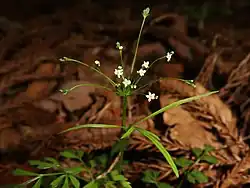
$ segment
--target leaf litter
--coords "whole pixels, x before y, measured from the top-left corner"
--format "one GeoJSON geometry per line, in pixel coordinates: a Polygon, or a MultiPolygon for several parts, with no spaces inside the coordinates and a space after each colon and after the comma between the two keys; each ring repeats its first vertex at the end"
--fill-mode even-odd
{"type": "MultiPolygon", "coordinates": [[[[59,64],[58,57],[68,56],[83,61],[89,65],[93,65],[96,59],[102,63],[103,71],[112,78],[114,69],[119,61],[119,55],[115,49],[116,40],[120,40],[126,45],[124,57],[128,62],[131,58],[130,48],[134,43],[134,37],[137,33],[140,25],[139,18],[134,17],[132,10],[124,8],[103,10],[99,4],[93,3],[82,6],[70,7],[64,11],[55,11],[52,18],[59,23],[53,24],[50,16],[41,16],[25,22],[20,23],[21,28],[12,27],[0,28],[7,31],[0,42],[1,50],[0,86],[1,96],[0,122],[0,145],[1,153],[0,172],[2,177],[0,184],[14,183],[20,183],[24,180],[10,175],[11,170],[19,166],[15,154],[25,152],[27,156],[24,161],[34,158],[38,159],[42,156],[57,156],[59,151],[69,148],[78,149],[88,152],[111,147],[120,136],[120,129],[89,128],[71,132],[64,135],[56,135],[61,131],[79,124],[93,123],[120,124],[120,99],[110,92],[90,86],[78,88],[67,95],[62,95],[58,89],[67,88],[78,84],[93,82],[98,84],[107,85],[99,75],[80,66],[72,64],[59,64]],[[95,8],[99,14],[111,13],[104,17],[96,18],[96,12],[88,10],[89,7],[95,8]],[[18,43],[25,43],[24,47],[14,51],[18,43]],[[124,13],[122,17],[115,17],[111,15],[121,15],[120,11],[124,13]],[[120,19],[126,20],[122,25],[120,19]],[[82,12],[86,12],[83,18],[82,12]]],[[[217,164],[198,163],[192,167],[197,170],[205,173],[209,178],[207,183],[200,184],[199,187],[225,187],[238,186],[249,183],[249,147],[246,138],[249,131],[249,90],[250,66],[247,44],[248,38],[245,43],[239,46],[234,45],[241,35],[232,38],[232,32],[241,32],[236,29],[222,34],[218,33],[215,38],[209,31],[202,31],[206,36],[206,45],[202,44],[201,40],[196,40],[189,36],[188,29],[189,21],[183,16],[156,5],[152,8],[154,14],[143,35],[144,42],[138,49],[138,62],[145,60],[151,61],[167,52],[170,46],[177,55],[170,64],[163,61],[158,64],[142,82],[146,83],[163,76],[192,79],[196,87],[181,81],[172,79],[164,80],[152,85],[152,89],[160,93],[158,108],[169,104],[180,99],[205,93],[209,90],[220,89],[220,93],[166,111],[160,116],[161,122],[155,118],[137,126],[155,132],[161,139],[162,143],[175,158],[179,156],[190,158],[193,148],[202,148],[205,144],[213,146],[215,150],[211,152],[218,160],[217,164]]],[[[167,182],[175,182],[175,178],[169,166],[161,158],[153,144],[135,132],[130,139],[129,151],[141,152],[145,150],[148,154],[140,160],[132,160],[131,164],[125,167],[125,175],[132,180],[139,178],[140,173],[150,168],[159,171],[161,180],[167,182]]],[[[147,101],[139,96],[134,96],[130,99],[128,124],[144,117],[149,113],[156,110],[147,101]]],[[[16,25],[16,22],[8,21],[9,26],[16,25]]],[[[75,166],[72,161],[68,161],[67,166],[75,166]]],[[[25,163],[21,168],[29,169],[25,163]]]]}

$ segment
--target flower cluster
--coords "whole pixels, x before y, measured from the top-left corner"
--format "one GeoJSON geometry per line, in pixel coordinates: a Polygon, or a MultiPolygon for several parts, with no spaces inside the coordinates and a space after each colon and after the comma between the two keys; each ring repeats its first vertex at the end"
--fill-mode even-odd
{"type": "Polygon", "coordinates": [[[144,63],[142,65],[140,70],[136,72],[142,77],[143,76],[144,76],[147,70],[143,69],[146,68],[146,69],[149,68],[149,61],[144,61],[144,63]]]}
{"type": "Polygon", "coordinates": [[[174,51],[170,51],[172,52],[168,52],[166,56],[165,56],[167,60],[167,62],[170,62],[171,59],[173,54],[174,54],[174,51]]]}
{"type": "MultiPolygon", "coordinates": [[[[137,88],[136,84],[139,82],[140,78],[134,82],[132,82],[132,80],[128,78],[125,78],[124,73],[124,68],[120,65],[114,70],[114,74],[116,75],[118,79],[122,79],[121,82],[116,84],[116,85],[118,88],[120,94],[125,95],[130,95],[132,91],[132,90],[137,88]]],[[[154,64],[154,61],[150,66],[150,62],[148,61],[144,61],[140,69],[136,72],[138,73],[140,77],[143,77],[152,64],[154,64]]],[[[158,99],[158,95],[157,97],[155,93],[148,92],[148,93],[146,96],[147,100],[150,102],[153,100],[158,99]]],[[[168,62],[171,60],[172,56],[174,53],[173,51],[169,52],[168,52],[166,56],[163,57],[167,59],[167,63],[168,62]]],[[[122,52],[123,48],[123,46],[121,46],[119,42],[116,43],[118,51],[122,52]]],[[[96,66],[100,67],[100,62],[99,60],[95,60],[95,62],[96,66]]]]}
{"type": "Polygon", "coordinates": [[[114,73],[117,77],[118,78],[120,79],[121,78],[123,79],[122,83],[126,89],[128,87],[129,85],[131,89],[135,89],[136,87],[136,85],[133,85],[131,81],[131,80],[128,79],[124,77],[124,71],[122,66],[118,66],[118,68],[114,70],[114,73]]]}

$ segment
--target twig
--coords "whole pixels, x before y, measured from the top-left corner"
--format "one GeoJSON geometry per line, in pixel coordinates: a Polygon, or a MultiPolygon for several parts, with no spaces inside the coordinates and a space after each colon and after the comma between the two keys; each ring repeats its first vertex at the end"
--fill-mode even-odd
{"type": "Polygon", "coordinates": [[[108,170],[96,177],[96,180],[101,179],[108,175],[114,168],[118,162],[119,162],[122,155],[122,152],[120,152],[115,159],[108,169],[108,170]]]}

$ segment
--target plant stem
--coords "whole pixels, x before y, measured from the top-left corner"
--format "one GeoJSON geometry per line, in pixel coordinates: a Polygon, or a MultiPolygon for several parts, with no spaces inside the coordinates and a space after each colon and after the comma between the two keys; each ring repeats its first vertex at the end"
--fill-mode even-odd
{"type": "MultiPolygon", "coordinates": [[[[123,96],[122,99],[123,100],[122,107],[122,127],[126,127],[126,122],[127,116],[126,111],[127,113],[127,103],[128,101],[127,96],[123,96]]],[[[123,162],[124,151],[124,147],[123,150],[117,155],[120,155],[120,160],[119,162],[121,166],[123,162]]],[[[122,168],[119,168],[120,173],[122,170],[122,168]]]]}
{"type": "Polygon", "coordinates": [[[131,72],[131,76],[132,74],[134,69],[136,58],[139,45],[140,39],[142,32],[145,22],[145,18],[146,19],[145,17],[142,22],[139,34],[137,41],[135,50],[133,59],[132,63],[131,72]]]}
{"type": "Polygon", "coordinates": [[[127,96],[123,96],[122,99],[123,97],[122,111],[122,126],[125,127],[126,125],[126,118],[127,104],[127,96]]]}
{"type": "Polygon", "coordinates": [[[93,70],[101,75],[106,78],[109,82],[111,84],[114,86],[116,86],[116,83],[110,78],[104,74],[104,73],[97,69],[93,67],[88,65],[88,64],[82,62],[71,58],[64,57],[64,59],[63,57],[64,61],[69,61],[77,63],[87,67],[91,69],[92,70],[93,70]]]}

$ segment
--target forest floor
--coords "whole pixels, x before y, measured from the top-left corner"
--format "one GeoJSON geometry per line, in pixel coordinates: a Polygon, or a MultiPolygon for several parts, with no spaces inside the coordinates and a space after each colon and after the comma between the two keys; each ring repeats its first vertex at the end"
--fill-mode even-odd
{"type": "MultiPolygon", "coordinates": [[[[219,89],[219,93],[198,100],[169,110],[139,126],[155,133],[161,138],[161,142],[175,159],[184,158],[194,161],[193,148],[202,148],[208,144],[216,149],[210,153],[217,159],[216,164],[204,162],[192,165],[192,169],[202,171],[209,179],[206,183],[190,185],[187,181],[184,187],[238,187],[250,182],[250,153],[248,144],[250,119],[250,34],[249,17],[243,8],[230,11],[228,7],[207,4],[199,7],[190,4],[181,6],[165,4],[157,1],[153,4],[136,4],[129,1],[125,4],[84,1],[57,9],[41,8],[40,14],[18,19],[18,12],[14,17],[0,17],[0,61],[0,104],[0,185],[23,183],[28,177],[17,177],[10,174],[16,168],[30,169],[26,162],[31,159],[40,159],[48,156],[58,158],[59,152],[67,148],[78,149],[88,153],[98,151],[108,152],[120,135],[120,129],[89,128],[58,135],[58,133],[77,124],[95,123],[120,124],[120,98],[113,93],[104,91],[91,86],[77,88],[65,96],[58,90],[84,83],[107,84],[100,75],[74,63],[63,63],[58,60],[63,57],[70,57],[92,66],[95,60],[100,60],[102,72],[112,78],[120,60],[119,51],[115,48],[118,40],[124,47],[124,59],[127,72],[131,67],[134,45],[137,39],[143,17],[141,13],[145,6],[150,5],[151,13],[145,24],[137,54],[136,69],[145,61],[151,62],[171,51],[175,52],[170,63],[163,59],[156,64],[141,81],[142,85],[162,77],[178,78],[163,80],[152,84],[143,93],[149,90],[158,94],[160,98],[149,103],[144,96],[137,95],[130,97],[128,113],[132,122],[175,101],[219,89]],[[195,87],[177,79],[194,80],[195,87]]],[[[176,186],[181,179],[177,179],[168,164],[163,158],[155,146],[137,133],[133,133],[130,139],[128,154],[125,158],[131,162],[125,168],[125,176],[135,184],[143,171],[150,169],[160,172],[158,180],[176,186]]],[[[184,168],[180,168],[180,174],[183,175],[184,168]]]]}

